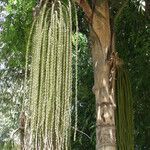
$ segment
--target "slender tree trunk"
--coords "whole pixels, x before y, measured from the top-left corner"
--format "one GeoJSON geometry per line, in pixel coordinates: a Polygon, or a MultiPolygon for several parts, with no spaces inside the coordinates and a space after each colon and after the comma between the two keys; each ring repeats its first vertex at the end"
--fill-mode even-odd
{"type": "Polygon", "coordinates": [[[109,55],[111,44],[111,34],[110,29],[109,14],[109,10],[108,3],[106,0],[102,2],[100,3],[102,4],[96,4],[94,12],[92,21],[92,25],[90,29],[90,35],[92,42],[92,53],[94,72],[94,82],[93,91],[95,95],[96,99],[96,111],[97,115],[96,130],[96,150],[114,150],[116,149],[115,142],[116,138],[115,137],[115,126],[114,111],[115,107],[114,100],[114,90],[112,86],[111,87],[112,82],[110,78],[112,76],[111,73],[111,67],[109,61],[109,55]]]}
{"type": "Polygon", "coordinates": [[[93,63],[94,73],[94,82],[93,91],[95,95],[96,99],[96,121],[96,150],[116,150],[115,124],[114,112],[115,108],[114,95],[114,89],[112,76],[112,68],[110,64],[111,55],[112,51],[111,47],[112,47],[111,33],[110,29],[108,0],[103,0],[99,1],[99,0],[96,1],[94,10],[91,11],[86,2],[87,1],[83,1],[79,3],[83,10],[87,16],[90,26],[90,36],[92,52],[93,63]]]}
{"type": "Polygon", "coordinates": [[[96,99],[96,144],[96,150],[115,150],[115,129],[114,112],[115,106],[114,101],[114,97],[112,91],[112,89],[110,89],[109,77],[110,75],[110,68],[108,63],[106,57],[104,57],[101,48],[100,50],[100,45],[97,38],[92,35],[91,34],[91,38],[94,40],[92,46],[93,68],[94,66],[94,82],[93,91],[95,95],[96,99]]]}

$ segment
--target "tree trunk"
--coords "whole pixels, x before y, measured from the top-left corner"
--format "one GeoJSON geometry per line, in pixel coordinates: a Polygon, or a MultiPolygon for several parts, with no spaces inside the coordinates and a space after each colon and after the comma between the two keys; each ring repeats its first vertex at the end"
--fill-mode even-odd
{"type": "Polygon", "coordinates": [[[111,62],[112,60],[112,53],[113,51],[112,46],[113,48],[112,37],[110,27],[110,22],[108,0],[96,0],[94,6],[93,11],[87,2],[86,0],[76,0],[76,1],[83,10],[87,18],[90,25],[90,35],[92,54],[94,73],[94,82],[93,91],[95,95],[96,99],[96,150],[116,150],[115,124],[115,118],[114,113],[115,109],[114,92],[114,76],[115,74],[112,66],[113,66],[111,62]]]}
{"type": "Polygon", "coordinates": [[[104,0],[106,1],[98,2],[96,3],[95,9],[93,13],[93,17],[91,26],[90,31],[90,37],[92,42],[91,43],[94,73],[94,82],[93,91],[95,95],[96,99],[96,111],[97,115],[96,116],[97,120],[96,125],[96,150],[116,150],[115,125],[114,111],[115,109],[114,94],[114,90],[112,74],[111,69],[112,69],[109,62],[110,56],[112,49],[110,49],[112,44],[110,28],[109,16],[109,12],[108,1],[104,0]]]}

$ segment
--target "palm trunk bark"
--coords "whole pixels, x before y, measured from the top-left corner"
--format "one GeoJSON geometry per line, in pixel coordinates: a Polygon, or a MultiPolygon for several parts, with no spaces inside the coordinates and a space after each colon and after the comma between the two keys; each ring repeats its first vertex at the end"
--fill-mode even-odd
{"type": "Polygon", "coordinates": [[[95,95],[96,99],[96,132],[96,150],[116,150],[115,124],[115,120],[114,113],[115,109],[114,92],[113,77],[112,72],[112,68],[110,64],[111,54],[113,50],[111,49],[112,45],[110,26],[110,21],[109,13],[108,0],[106,0],[96,1],[94,10],[90,10],[90,6],[86,3],[87,2],[83,0],[77,3],[82,7],[82,8],[86,15],[90,25],[90,35],[92,54],[93,63],[94,75],[94,82],[93,91],[95,95]]]}
{"type": "Polygon", "coordinates": [[[101,2],[101,4],[96,4],[93,16],[92,23],[90,30],[90,35],[92,42],[92,56],[93,60],[94,76],[94,82],[93,91],[95,95],[96,99],[96,114],[97,112],[96,121],[97,119],[96,126],[96,150],[114,150],[116,149],[116,145],[115,130],[115,123],[114,112],[115,108],[114,95],[114,90],[112,84],[113,79],[110,78],[112,78],[111,71],[111,67],[109,61],[110,56],[112,50],[110,49],[112,44],[110,27],[109,16],[109,12],[108,1],[104,0],[106,1],[101,2]]]}
{"type": "Polygon", "coordinates": [[[107,53],[104,53],[104,50],[106,50],[107,47],[105,47],[105,49],[102,50],[100,45],[99,40],[93,31],[93,29],[91,29],[91,38],[93,39],[92,46],[92,56],[93,60],[94,76],[94,82],[93,91],[95,95],[96,99],[96,150],[114,150],[116,149],[115,140],[116,142],[115,133],[115,125],[114,112],[115,108],[114,97],[114,89],[111,88],[110,79],[110,69],[111,69],[107,59],[107,53]]]}

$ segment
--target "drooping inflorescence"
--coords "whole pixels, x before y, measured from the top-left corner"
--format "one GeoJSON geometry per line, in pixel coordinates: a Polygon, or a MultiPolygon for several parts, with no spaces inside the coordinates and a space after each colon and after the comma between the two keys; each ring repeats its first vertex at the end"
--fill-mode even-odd
{"type": "MultiPolygon", "coordinates": [[[[65,4],[60,1],[55,1],[50,7],[47,1],[41,9],[38,16],[35,19],[32,26],[28,44],[27,49],[26,63],[25,84],[25,92],[23,108],[26,113],[27,117],[25,128],[25,145],[24,143],[25,150],[35,149],[45,150],[43,149],[56,150],[65,150],[69,149],[69,145],[71,125],[71,121],[72,87],[72,83],[73,79],[72,74],[72,59],[73,55],[72,46],[72,6],[70,1],[65,4]],[[30,70],[30,74],[28,78],[28,70],[30,70]]],[[[77,71],[76,72],[76,81],[75,85],[76,89],[75,93],[76,97],[76,105],[77,103],[77,71]]],[[[76,53],[76,65],[75,69],[77,70],[77,55],[76,53]]],[[[75,120],[77,120],[77,113],[76,114],[75,120]]],[[[74,128],[77,129],[77,123],[74,128]]],[[[77,108],[75,108],[76,112],[77,112],[77,108]]],[[[78,41],[76,37],[76,42],[78,41]]],[[[77,43],[76,48],[77,50],[77,43]]]]}
{"type": "Polygon", "coordinates": [[[131,86],[128,75],[124,68],[123,69],[120,65],[117,69],[116,74],[116,107],[117,105],[116,113],[116,117],[115,115],[116,121],[116,134],[117,150],[133,150],[134,148],[134,136],[133,131],[134,131],[133,112],[133,101],[132,97],[131,86]]]}

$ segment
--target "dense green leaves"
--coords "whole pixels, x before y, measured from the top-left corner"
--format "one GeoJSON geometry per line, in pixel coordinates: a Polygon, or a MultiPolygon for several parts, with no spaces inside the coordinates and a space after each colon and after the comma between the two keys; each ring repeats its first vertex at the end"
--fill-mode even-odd
{"type": "Polygon", "coordinates": [[[17,128],[18,124],[18,115],[20,111],[23,93],[23,86],[24,70],[25,58],[25,54],[27,39],[32,21],[32,8],[34,4],[34,1],[27,0],[27,1],[20,0],[18,1],[9,0],[7,1],[1,1],[1,10],[2,18],[0,22],[1,33],[0,34],[0,97],[1,101],[0,102],[1,106],[0,111],[0,116],[2,125],[0,131],[0,136],[1,140],[3,140],[9,137],[12,132],[13,129],[17,128]]]}
{"type": "Polygon", "coordinates": [[[95,121],[96,121],[95,114],[95,100],[94,95],[92,92],[92,88],[94,80],[93,77],[92,61],[91,56],[90,50],[88,46],[88,41],[85,35],[79,33],[79,40],[78,59],[78,124],[77,139],[76,141],[72,141],[72,148],[73,150],[86,149],[91,150],[95,149],[96,137],[95,128],[96,130],[95,121]]]}
{"type": "Polygon", "coordinates": [[[26,1],[21,0],[19,1],[9,1],[6,3],[4,3],[5,10],[7,14],[6,15],[5,20],[2,24],[1,27],[3,31],[2,32],[0,37],[1,37],[2,44],[4,44],[2,49],[1,50],[0,58],[5,60],[7,60],[9,67],[18,67],[22,68],[24,65],[25,60],[24,55],[25,57],[26,44],[32,20],[32,13],[33,1],[28,0],[26,1]]]}

